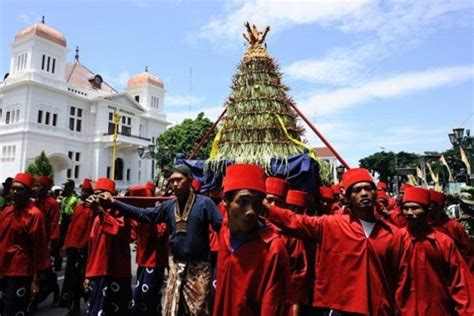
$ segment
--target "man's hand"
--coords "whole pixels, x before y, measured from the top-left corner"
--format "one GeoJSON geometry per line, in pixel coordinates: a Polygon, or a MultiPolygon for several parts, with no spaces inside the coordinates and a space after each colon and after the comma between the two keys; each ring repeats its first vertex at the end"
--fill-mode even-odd
{"type": "Polygon", "coordinates": [[[112,205],[114,201],[112,194],[108,192],[103,192],[97,195],[97,196],[100,200],[101,205],[104,207],[108,207],[112,205]]]}
{"type": "Polygon", "coordinates": [[[39,287],[38,280],[35,278],[32,283],[31,286],[31,296],[33,297],[37,296],[37,295],[39,292],[39,287]]]}

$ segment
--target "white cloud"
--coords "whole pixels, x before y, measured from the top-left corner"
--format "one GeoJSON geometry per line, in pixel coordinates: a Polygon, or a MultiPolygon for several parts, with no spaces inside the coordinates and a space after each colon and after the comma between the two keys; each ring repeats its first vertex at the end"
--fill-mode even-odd
{"type": "Polygon", "coordinates": [[[397,97],[420,91],[458,83],[468,80],[472,80],[474,73],[474,68],[471,64],[467,66],[449,67],[428,70],[424,71],[399,74],[388,78],[369,81],[353,87],[337,89],[333,91],[325,93],[316,93],[306,99],[299,102],[299,106],[304,112],[316,115],[325,115],[336,112],[375,98],[390,98],[397,97]]]}
{"type": "Polygon", "coordinates": [[[215,18],[210,21],[200,29],[200,37],[217,43],[223,40],[234,42],[241,37],[244,22],[248,21],[262,27],[265,25],[271,25],[273,34],[277,30],[285,28],[293,24],[308,24],[317,22],[324,23],[328,23],[332,21],[336,21],[360,11],[373,0],[341,0],[337,1],[323,0],[290,1],[272,0],[251,0],[249,1],[238,1],[234,3],[231,10],[227,15],[215,18]]]}
{"type": "Polygon", "coordinates": [[[165,100],[166,105],[171,105],[176,106],[185,105],[189,106],[190,105],[194,105],[202,103],[205,99],[204,97],[192,96],[171,95],[166,95],[165,100]]]}

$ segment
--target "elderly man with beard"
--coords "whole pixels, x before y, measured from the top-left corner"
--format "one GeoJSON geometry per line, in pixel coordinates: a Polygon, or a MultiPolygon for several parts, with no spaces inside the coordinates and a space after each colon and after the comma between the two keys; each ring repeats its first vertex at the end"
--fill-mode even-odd
{"type": "Polygon", "coordinates": [[[345,197],[350,205],[346,208],[347,214],[337,214],[328,216],[314,217],[298,214],[268,204],[268,219],[273,223],[281,227],[284,233],[317,243],[318,247],[316,270],[316,280],[313,299],[313,306],[322,308],[322,315],[353,315],[351,313],[369,315],[392,315],[396,313],[395,295],[399,281],[407,275],[407,270],[402,233],[396,227],[375,216],[375,205],[376,189],[375,184],[368,170],[361,168],[349,169],[343,176],[342,183],[345,189],[345,197]]]}
{"type": "Polygon", "coordinates": [[[429,224],[429,218],[430,194],[428,190],[416,187],[410,187],[405,190],[403,198],[402,209],[407,221],[407,227],[402,230],[409,234],[404,234],[410,269],[409,277],[405,279],[402,285],[399,299],[402,315],[412,316],[423,315],[437,316],[456,315],[474,315],[474,309],[472,277],[453,240],[448,236],[432,228],[429,224]]]}
{"type": "Polygon", "coordinates": [[[170,235],[169,241],[172,258],[168,277],[163,310],[163,315],[206,315],[210,314],[209,303],[209,298],[211,282],[209,236],[209,223],[215,231],[219,231],[222,221],[222,217],[213,201],[202,195],[194,193],[192,189],[192,171],[187,165],[178,165],[173,168],[169,180],[169,184],[176,198],[164,202],[153,208],[140,208],[129,205],[116,200],[108,193],[100,194],[99,198],[110,204],[124,215],[135,219],[140,222],[153,223],[167,223],[170,235]]]}
{"type": "Polygon", "coordinates": [[[16,315],[27,315],[27,308],[30,301],[30,294],[36,295],[39,291],[38,287],[37,272],[52,268],[48,250],[47,237],[43,215],[39,209],[35,207],[31,197],[34,179],[31,175],[24,173],[17,173],[10,188],[13,205],[7,206],[0,214],[0,314],[5,316],[16,315]]]}

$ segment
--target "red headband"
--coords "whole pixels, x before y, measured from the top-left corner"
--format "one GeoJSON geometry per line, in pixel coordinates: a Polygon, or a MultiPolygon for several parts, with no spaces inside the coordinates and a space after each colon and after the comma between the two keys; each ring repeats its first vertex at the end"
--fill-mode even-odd
{"type": "Polygon", "coordinates": [[[129,188],[129,190],[130,196],[139,197],[151,197],[152,195],[150,191],[147,187],[143,185],[138,185],[140,186],[134,186],[129,188]]]}
{"type": "Polygon", "coordinates": [[[100,178],[96,180],[95,186],[95,190],[102,190],[107,191],[113,194],[115,191],[115,183],[113,180],[106,178],[100,178]]]}
{"type": "Polygon", "coordinates": [[[408,187],[407,189],[406,187],[403,197],[403,203],[410,202],[414,202],[425,206],[429,206],[430,204],[430,193],[428,190],[418,187],[408,187]]]}
{"type": "Polygon", "coordinates": [[[245,164],[235,164],[227,167],[226,171],[226,175],[223,181],[224,193],[236,190],[243,189],[253,190],[265,193],[265,174],[263,169],[255,165],[245,164]]]}
{"type": "Polygon", "coordinates": [[[25,173],[18,173],[15,177],[13,181],[13,182],[17,182],[22,184],[30,189],[31,189],[34,183],[34,179],[32,175],[25,173]]]}
{"type": "Polygon", "coordinates": [[[301,207],[306,207],[307,205],[308,193],[307,193],[303,191],[294,190],[290,190],[287,192],[286,203],[286,204],[293,205],[301,207]]]}
{"type": "Polygon", "coordinates": [[[278,178],[274,177],[268,177],[265,182],[266,193],[274,195],[279,197],[283,199],[285,198],[287,192],[288,186],[287,182],[283,179],[278,178]]]}
{"type": "Polygon", "coordinates": [[[53,180],[48,176],[39,176],[38,179],[38,184],[42,186],[48,187],[52,187],[53,183],[53,180]]]}
{"type": "Polygon", "coordinates": [[[330,187],[323,186],[321,187],[320,188],[320,197],[323,198],[330,200],[335,200],[335,194],[332,188],[330,187]]]}
{"type": "Polygon", "coordinates": [[[346,191],[352,186],[357,183],[362,182],[369,182],[373,184],[374,184],[373,179],[368,170],[364,168],[354,168],[347,170],[342,176],[342,184],[346,191]]]}
{"type": "Polygon", "coordinates": [[[441,192],[436,191],[434,190],[430,190],[430,198],[432,203],[434,203],[438,204],[442,206],[444,206],[445,202],[446,195],[441,192]]]}

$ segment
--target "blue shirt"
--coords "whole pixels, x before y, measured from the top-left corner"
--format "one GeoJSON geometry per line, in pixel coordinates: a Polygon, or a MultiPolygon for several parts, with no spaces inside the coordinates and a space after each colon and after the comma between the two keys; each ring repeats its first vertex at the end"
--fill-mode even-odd
{"type": "Polygon", "coordinates": [[[222,217],[213,201],[205,196],[196,194],[196,198],[187,222],[187,233],[176,233],[175,210],[176,199],[166,201],[156,207],[150,208],[138,208],[116,200],[112,203],[114,208],[121,211],[125,215],[133,218],[141,222],[150,223],[167,223],[170,234],[169,240],[171,252],[174,258],[180,261],[209,261],[210,254],[209,243],[209,224],[211,224],[214,230],[219,231],[222,221],[222,217]]]}

